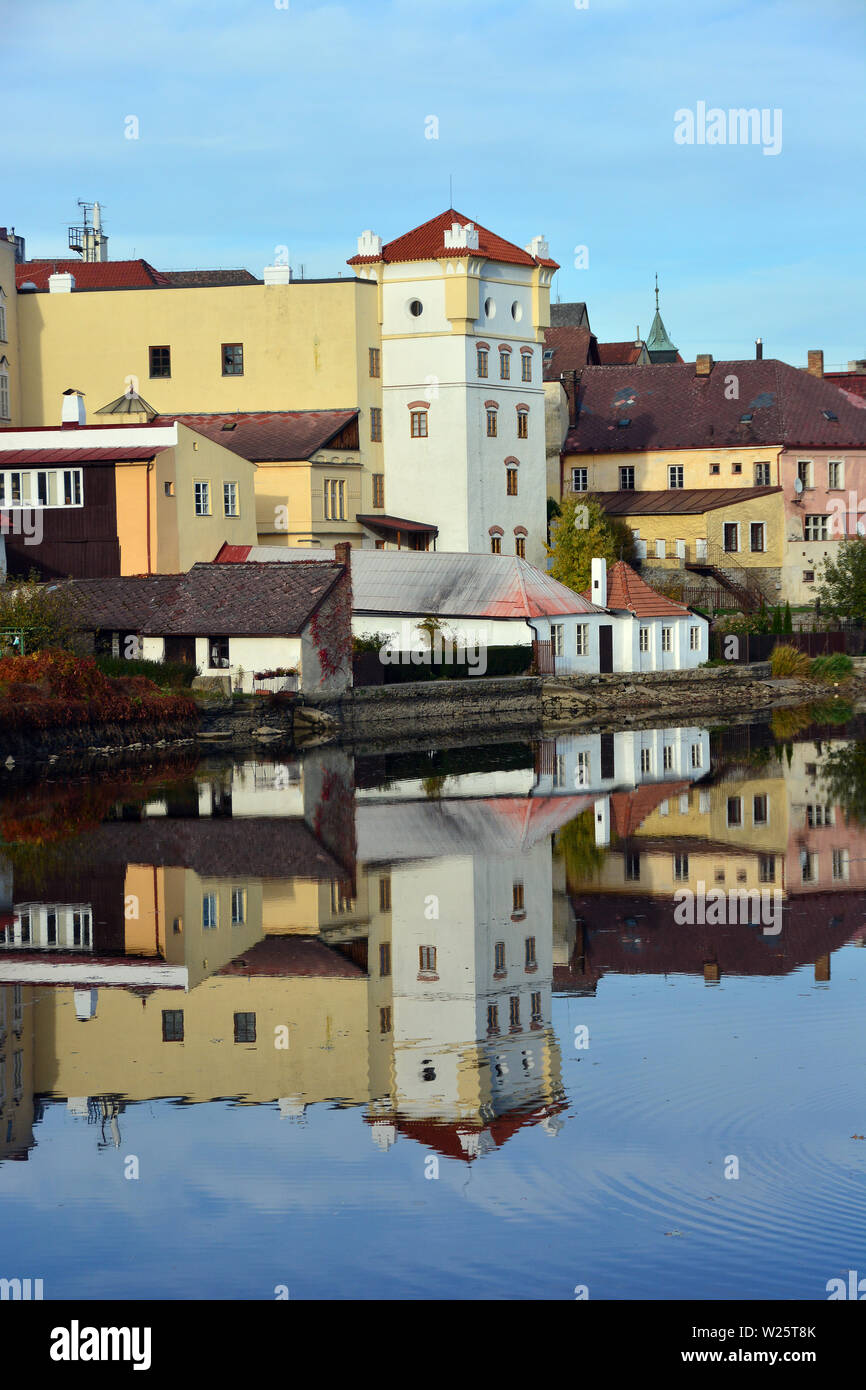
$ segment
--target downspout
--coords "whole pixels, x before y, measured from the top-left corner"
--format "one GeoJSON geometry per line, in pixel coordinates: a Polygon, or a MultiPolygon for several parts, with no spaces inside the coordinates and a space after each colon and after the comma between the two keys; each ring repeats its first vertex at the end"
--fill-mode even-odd
{"type": "Polygon", "coordinates": [[[145,476],[146,482],[146,540],[147,562],[147,575],[152,574],[151,553],[151,512],[150,489],[150,478],[153,467],[153,460],[148,462],[145,476]]]}

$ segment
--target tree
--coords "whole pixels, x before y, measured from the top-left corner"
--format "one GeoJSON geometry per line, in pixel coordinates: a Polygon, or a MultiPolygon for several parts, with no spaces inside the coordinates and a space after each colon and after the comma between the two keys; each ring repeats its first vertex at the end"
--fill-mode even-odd
{"type": "Polygon", "coordinates": [[[591,582],[591,559],[603,557],[609,565],[621,559],[630,562],[634,557],[634,543],[631,531],[624,523],[608,516],[596,498],[587,494],[572,494],[563,501],[553,537],[553,543],[546,548],[553,561],[550,571],[552,577],[578,593],[587,589],[591,582]]]}
{"type": "Polygon", "coordinates": [[[851,618],[861,628],[866,622],[866,539],[858,536],[841,540],[836,551],[836,558],[827,558],[819,578],[817,595],[821,608],[835,618],[851,618]]]}
{"type": "Polygon", "coordinates": [[[23,639],[24,652],[31,654],[44,649],[57,648],[75,651],[84,648],[77,630],[67,588],[56,583],[42,583],[34,573],[28,579],[10,578],[0,586],[0,639],[6,652],[20,652],[19,633],[23,639]]]}
{"type": "Polygon", "coordinates": [[[786,601],[784,610],[783,631],[783,635],[788,635],[793,633],[793,621],[790,603],[786,601]]]}

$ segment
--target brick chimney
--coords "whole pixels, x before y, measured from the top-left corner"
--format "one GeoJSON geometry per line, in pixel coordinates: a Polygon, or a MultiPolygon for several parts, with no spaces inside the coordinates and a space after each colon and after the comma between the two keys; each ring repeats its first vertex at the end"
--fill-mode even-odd
{"type": "Polygon", "coordinates": [[[824,369],[823,350],[808,350],[807,368],[808,374],[821,378],[824,376],[824,369]]]}
{"type": "Polygon", "coordinates": [[[695,372],[696,376],[710,376],[713,365],[713,359],[711,354],[700,354],[696,356],[695,367],[695,372]]]}

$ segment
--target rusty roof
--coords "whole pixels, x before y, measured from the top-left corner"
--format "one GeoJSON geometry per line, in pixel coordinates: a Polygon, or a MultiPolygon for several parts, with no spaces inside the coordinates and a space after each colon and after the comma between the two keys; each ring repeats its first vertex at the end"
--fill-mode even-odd
{"type": "Polygon", "coordinates": [[[234,413],[159,415],[153,423],[162,424],[177,422],[217,443],[249,461],[260,462],[307,459],[320,448],[325,447],[349,424],[358,417],[358,409],[316,411],[269,411],[234,413]]]}
{"type": "Polygon", "coordinates": [[[626,516],[649,514],[672,515],[698,514],[755,500],[769,495],[782,493],[781,486],[762,486],[758,487],[607,491],[593,494],[606,513],[626,516]]]}

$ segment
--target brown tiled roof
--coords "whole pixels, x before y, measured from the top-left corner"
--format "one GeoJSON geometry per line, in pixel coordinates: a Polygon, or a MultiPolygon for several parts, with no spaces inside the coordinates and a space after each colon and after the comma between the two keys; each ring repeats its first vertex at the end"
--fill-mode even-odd
{"type": "Polygon", "coordinates": [[[241,285],[262,283],[246,269],[216,269],[212,270],[162,271],[162,276],[174,287],[200,287],[241,285]]]}
{"type": "Polygon", "coordinates": [[[190,868],[205,878],[254,878],[283,880],[296,877],[316,881],[346,879],[355,866],[340,863],[302,819],[289,817],[181,818],[170,816],[146,817],[141,821],[107,822],[80,837],[81,854],[100,872],[109,864],[126,863],[190,868]]]}
{"type": "Polygon", "coordinates": [[[268,935],[223,967],[218,973],[224,976],[252,976],[362,979],[367,975],[363,968],[342,952],[313,935],[288,934],[284,935],[268,935]]]}
{"type": "Polygon", "coordinates": [[[782,488],[777,486],[760,487],[610,491],[593,494],[607,514],[626,515],[657,514],[668,515],[701,514],[708,511],[747,502],[769,495],[782,492],[782,488]]]}
{"type": "Polygon", "coordinates": [[[866,373],[850,372],[829,373],[825,372],[824,379],[832,382],[842,390],[861,398],[866,398],[866,373]]]}
{"type": "Polygon", "coordinates": [[[416,228],[384,245],[379,256],[357,254],[348,260],[349,265],[381,262],[395,263],[434,259],[446,256],[450,257],[476,255],[490,260],[515,265],[534,266],[538,264],[558,269],[558,263],[548,258],[537,258],[451,208],[416,228]],[[479,233],[479,250],[475,253],[466,248],[446,248],[444,238],[446,230],[450,230],[454,222],[465,226],[472,223],[479,233]]]}
{"type": "Polygon", "coordinates": [[[176,421],[220,444],[240,456],[254,462],[307,459],[320,448],[324,447],[352,421],[359,415],[356,409],[319,411],[283,411],[240,413],[161,415],[152,423],[158,424],[176,421]]]}
{"type": "Polygon", "coordinates": [[[671,363],[634,368],[585,366],[580,379],[578,423],[569,430],[564,446],[565,454],[641,451],[650,449],[758,447],[773,446],[866,448],[866,412],[854,404],[836,384],[774,359],[715,362],[708,376],[697,376],[692,363],[671,363]],[[731,378],[736,378],[738,398],[729,400],[731,378]],[[628,419],[630,424],[620,427],[617,422],[628,419]]]}
{"type": "Polygon", "coordinates": [[[143,635],[234,636],[298,635],[343,572],[343,566],[332,561],[305,560],[294,563],[197,564],[186,574],[68,581],[66,587],[83,630],[109,629],[134,631],[143,635]]]}
{"type": "Polygon", "coordinates": [[[576,370],[580,371],[590,362],[598,362],[596,340],[588,328],[567,325],[556,327],[549,327],[544,330],[543,367],[543,380],[548,381],[558,380],[562,374],[576,370]]]}
{"type": "Polygon", "coordinates": [[[48,278],[55,272],[72,273],[76,289],[108,289],[154,287],[163,287],[170,284],[166,277],[143,259],[89,263],[74,259],[35,259],[16,265],[16,283],[19,290],[23,284],[33,283],[38,290],[48,290],[48,278]]]}
{"type": "MultiPolygon", "coordinates": [[[[688,616],[690,611],[687,607],[668,598],[654,590],[624,561],[618,561],[607,569],[607,609],[629,611],[639,618],[647,617],[688,616]]],[[[591,601],[591,591],[587,589],[582,596],[591,601]]]]}

